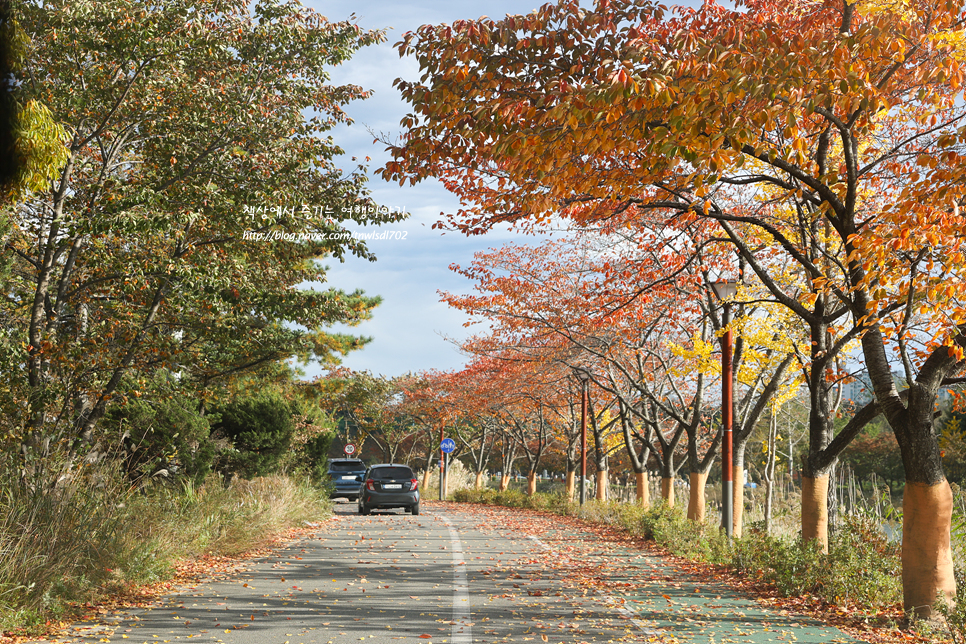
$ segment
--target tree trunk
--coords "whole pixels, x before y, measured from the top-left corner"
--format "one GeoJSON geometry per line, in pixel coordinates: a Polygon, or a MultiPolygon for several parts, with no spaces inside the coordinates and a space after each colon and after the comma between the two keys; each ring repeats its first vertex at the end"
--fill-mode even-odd
{"type": "Polygon", "coordinates": [[[429,488],[432,471],[429,467],[425,471],[424,469],[422,487],[425,490],[429,488]]]}
{"type": "Polygon", "coordinates": [[[904,605],[906,613],[926,620],[933,617],[933,608],[938,596],[951,606],[955,603],[956,589],[950,541],[950,530],[953,502],[951,490],[947,480],[930,485],[910,481],[906,482],[903,499],[902,573],[904,605]]]}
{"type": "Polygon", "coordinates": [[[636,486],[636,496],[638,504],[645,508],[650,508],[649,491],[649,487],[648,483],[647,472],[635,472],[636,486]]]}
{"type": "Polygon", "coordinates": [[[766,464],[764,471],[765,488],[764,511],[764,526],[766,535],[771,533],[771,521],[774,481],[776,465],[777,414],[773,413],[770,418],[768,442],[768,452],[766,464]]]}
{"type": "Polygon", "coordinates": [[[536,494],[537,479],[535,472],[529,472],[527,475],[527,493],[530,497],[536,494]]]}
{"type": "Polygon", "coordinates": [[[576,471],[567,469],[569,470],[566,473],[566,497],[569,501],[573,501],[575,497],[576,489],[576,483],[575,479],[576,471]]]}
{"type": "Polygon", "coordinates": [[[673,486],[674,478],[662,477],[661,484],[662,498],[668,507],[674,507],[674,484],[673,486]]]}
{"type": "Polygon", "coordinates": [[[823,552],[828,553],[828,532],[827,528],[828,516],[827,500],[829,479],[828,475],[814,478],[802,474],[802,537],[804,541],[816,541],[823,552]]]}
{"type": "Polygon", "coordinates": [[[601,501],[606,501],[608,497],[608,469],[599,469],[596,473],[596,500],[601,501]]]}
{"type": "Polygon", "coordinates": [[[708,476],[707,472],[690,472],[690,492],[689,503],[687,513],[687,518],[698,523],[705,523],[706,510],[705,485],[708,476]]]}
{"type": "MultiPolygon", "coordinates": [[[[906,405],[896,390],[883,339],[875,326],[861,338],[863,351],[877,402],[893,430],[901,452],[906,482],[903,505],[902,575],[905,613],[912,619],[935,619],[933,605],[939,597],[952,606],[957,591],[950,551],[952,496],[943,468],[940,449],[934,427],[934,416],[938,391],[945,377],[962,369],[965,363],[947,346],[936,347],[923,363],[915,380],[909,386],[906,405]]],[[[966,346],[966,324],[955,341],[961,347],[966,346]]],[[[860,293],[857,299],[861,309],[866,309],[868,299],[860,293]]]]}
{"type": "Polygon", "coordinates": [[[504,472],[501,476],[499,487],[499,491],[506,491],[508,488],[510,480],[510,475],[505,473],[504,472]]]}
{"type": "Polygon", "coordinates": [[[771,523],[773,494],[773,481],[770,479],[766,479],[765,484],[765,495],[763,512],[764,514],[764,530],[766,534],[771,534],[771,523]]]}
{"type": "Polygon", "coordinates": [[[477,490],[481,490],[483,487],[483,479],[484,475],[482,471],[476,473],[475,482],[474,488],[477,490]]]}
{"type": "Polygon", "coordinates": [[[745,480],[744,462],[745,458],[745,444],[735,447],[733,455],[733,488],[732,500],[733,538],[740,538],[743,533],[744,486],[745,480]]]}

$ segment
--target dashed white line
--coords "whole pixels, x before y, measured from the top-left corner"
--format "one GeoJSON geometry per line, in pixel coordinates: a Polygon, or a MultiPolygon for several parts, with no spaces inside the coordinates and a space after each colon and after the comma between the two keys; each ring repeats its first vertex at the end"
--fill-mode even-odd
{"type": "Polygon", "coordinates": [[[458,644],[472,644],[472,625],[470,617],[470,606],[465,558],[458,531],[450,520],[445,515],[433,513],[446,524],[450,534],[451,542],[451,549],[454,566],[454,588],[452,629],[451,642],[458,644]]]}

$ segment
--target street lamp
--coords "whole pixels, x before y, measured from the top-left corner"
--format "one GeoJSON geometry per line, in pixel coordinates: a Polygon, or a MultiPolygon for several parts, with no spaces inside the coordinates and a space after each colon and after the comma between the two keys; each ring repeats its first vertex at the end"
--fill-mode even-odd
{"type": "Polygon", "coordinates": [[[722,337],[722,423],[723,429],[722,452],[722,519],[728,540],[731,540],[733,533],[733,467],[732,444],[733,408],[732,373],[732,333],[730,327],[730,301],[737,293],[737,283],[733,280],[719,280],[710,284],[715,295],[723,304],[722,327],[724,331],[722,337]]]}
{"type": "Polygon", "coordinates": [[[581,384],[581,455],[580,472],[579,503],[582,507],[585,501],[585,486],[587,465],[586,461],[587,445],[587,408],[588,386],[590,375],[584,368],[576,368],[575,372],[581,384]]]}

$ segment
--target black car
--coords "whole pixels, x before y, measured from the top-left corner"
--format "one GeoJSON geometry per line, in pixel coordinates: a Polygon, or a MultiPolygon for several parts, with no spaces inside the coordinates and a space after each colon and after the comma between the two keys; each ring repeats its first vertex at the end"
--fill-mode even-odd
{"type": "Polygon", "coordinates": [[[358,505],[359,514],[368,515],[372,509],[404,508],[414,515],[419,515],[419,502],[418,481],[410,466],[398,464],[378,464],[370,467],[364,478],[358,505]]]}
{"type": "Polygon", "coordinates": [[[358,459],[344,458],[346,459],[333,459],[329,462],[328,475],[334,486],[330,498],[345,498],[351,501],[356,500],[359,496],[363,478],[367,468],[364,462],[358,459]]]}

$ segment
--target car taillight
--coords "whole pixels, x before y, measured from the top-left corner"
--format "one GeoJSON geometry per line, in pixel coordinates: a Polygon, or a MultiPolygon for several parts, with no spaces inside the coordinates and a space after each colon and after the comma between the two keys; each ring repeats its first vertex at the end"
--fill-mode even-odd
{"type": "Polygon", "coordinates": [[[411,484],[410,491],[414,491],[417,490],[418,484],[418,480],[414,478],[415,479],[411,479],[411,484]]]}
{"type": "Polygon", "coordinates": [[[375,491],[374,483],[375,482],[371,479],[366,482],[366,486],[368,490],[373,491],[375,491]]]}

